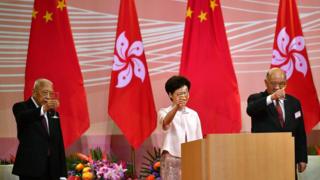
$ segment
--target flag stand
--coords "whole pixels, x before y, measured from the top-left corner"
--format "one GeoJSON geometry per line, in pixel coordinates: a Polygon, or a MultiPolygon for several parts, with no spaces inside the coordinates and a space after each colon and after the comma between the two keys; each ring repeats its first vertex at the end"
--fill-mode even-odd
{"type": "Polygon", "coordinates": [[[136,164],[135,154],[135,150],[131,145],[131,159],[133,167],[132,165],[132,172],[133,170],[132,174],[135,179],[136,177],[136,168],[135,164],[136,164]]]}

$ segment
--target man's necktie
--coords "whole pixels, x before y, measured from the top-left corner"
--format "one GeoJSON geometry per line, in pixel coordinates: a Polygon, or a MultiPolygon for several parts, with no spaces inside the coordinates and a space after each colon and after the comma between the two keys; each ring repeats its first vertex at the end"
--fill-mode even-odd
{"type": "Polygon", "coordinates": [[[277,101],[276,99],[276,109],[278,113],[278,118],[280,122],[282,128],[283,126],[284,128],[284,123],[283,112],[278,99],[277,101]]]}
{"type": "MultiPolygon", "coordinates": [[[[45,129],[49,136],[48,125],[49,124],[47,124],[45,116],[41,116],[40,119],[41,117],[41,123],[42,125],[45,129]]],[[[50,156],[51,154],[50,147],[48,147],[48,150],[47,155],[50,156]]]]}
{"type": "Polygon", "coordinates": [[[42,125],[45,129],[48,134],[49,134],[48,127],[45,116],[41,116],[41,123],[42,125]]]}

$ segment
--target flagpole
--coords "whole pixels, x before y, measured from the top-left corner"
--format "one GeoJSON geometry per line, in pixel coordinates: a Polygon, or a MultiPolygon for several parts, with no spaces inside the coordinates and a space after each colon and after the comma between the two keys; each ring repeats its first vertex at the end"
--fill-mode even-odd
{"type": "Polygon", "coordinates": [[[135,154],[135,150],[133,146],[131,146],[131,159],[133,166],[133,171],[132,169],[133,173],[134,174],[132,174],[135,179],[136,177],[136,168],[135,164],[136,164],[135,154]]]}

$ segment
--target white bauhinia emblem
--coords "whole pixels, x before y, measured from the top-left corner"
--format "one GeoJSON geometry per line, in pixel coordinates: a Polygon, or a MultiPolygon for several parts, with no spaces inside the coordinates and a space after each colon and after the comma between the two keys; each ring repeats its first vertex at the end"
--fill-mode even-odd
{"type": "Polygon", "coordinates": [[[129,44],[128,40],[125,35],[125,32],[122,32],[118,37],[116,41],[116,51],[114,55],[114,62],[112,68],[113,71],[120,71],[117,78],[118,79],[116,87],[118,88],[122,88],[126,86],[131,82],[133,74],[137,77],[143,82],[145,77],[145,71],[146,73],[145,67],[142,61],[139,59],[143,52],[144,51],[142,42],[140,41],[135,41],[131,44],[129,44]]]}
{"type": "Polygon", "coordinates": [[[291,76],[295,68],[298,72],[299,72],[306,76],[308,70],[307,67],[307,63],[305,57],[300,53],[304,50],[305,46],[305,42],[303,36],[297,36],[293,38],[290,43],[290,38],[286,31],[285,27],[283,28],[282,28],[277,37],[277,43],[278,49],[274,49],[273,51],[272,60],[272,65],[280,66],[280,68],[286,72],[287,79],[289,79],[291,76]]]}

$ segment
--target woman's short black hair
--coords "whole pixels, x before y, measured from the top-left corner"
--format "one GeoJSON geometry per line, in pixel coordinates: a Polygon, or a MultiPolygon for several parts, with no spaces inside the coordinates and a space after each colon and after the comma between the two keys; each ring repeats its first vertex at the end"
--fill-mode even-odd
{"type": "Polygon", "coordinates": [[[181,76],[172,76],[172,77],[168,79],[165,85],[165,89],[167,93],[168,94],[172,94],[178,89],[186,85],[188,89],[189,90],[190,90],[191,84],[189,80],[185,77],[181,76]]]}

